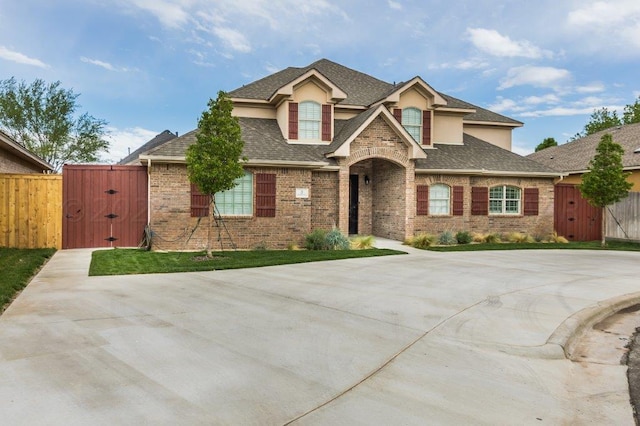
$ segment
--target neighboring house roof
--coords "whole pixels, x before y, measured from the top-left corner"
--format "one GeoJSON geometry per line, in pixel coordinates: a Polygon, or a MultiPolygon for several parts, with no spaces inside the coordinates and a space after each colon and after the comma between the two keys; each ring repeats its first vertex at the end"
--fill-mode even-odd
{"type": "Polygon", "coordinates": [[[43,171],[49,172],[54,170],[53,166],[32,152],[5,133],[0,130],[0,147],[12,154],[22,159],[43,171]]]}
{"type": "Polygon", "coordinates": [[[432,172],[437,171],[446,172],[515,175],[522,175],[559,176],[558,172],[544,165],[479,139],[468,134],[463,135],[463,145],[435,144],[433,149],[428,150],[426,159],[416,160],[416,172],[424,171],[432,172]]]}
{"type": "Polygon", "coordinates": [[[157,135],[152,139],[131,153],[121,160],[120,160],[118,164],[126,165],[127,164],[138,162],[139,156],[146,153],[152,149],[173,139],[179,136],[168,130],[164,130],[164,131],[157,135]]]}
{"type": "MultiPolygon", "coordinates": [[[[316,70],[332,82],[347,94],[346,98],[337,104],[342,105],[348,105],[364,107],[368,107],[388,96],[405,83],[388,83],[363,73],[325,59],[321,59],[305,67],[291,67],[241,87],[228,93],[231,98],[258,100],[269,100],[278,89],[313,69],[316,70]]],[[[520,122],[439,92],[438,93],[448,101],[447,108],[460,109],[474,109],[477,111],[464,117],[464,121],[479,121],[500,123],[521,126],[520,122]]]]}
{"type": "Polygon", "coordinates": [[[590,160],[596,155],[596,148],[604,134],[611,134],[615,142],[621,145],[624,150],[622,161],[623,166],[626,170],[635,169],[640,169],[640,123],[636,123],[612,128],[554,147],[550,147],[528,155],[527,157],[556,170],[568,173],[582,173],[588,170],[590,160]]]}

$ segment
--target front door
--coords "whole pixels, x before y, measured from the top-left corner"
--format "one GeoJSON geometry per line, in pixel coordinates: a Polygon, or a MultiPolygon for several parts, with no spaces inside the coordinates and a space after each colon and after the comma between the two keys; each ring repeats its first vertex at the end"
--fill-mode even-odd
{"type": "Polygon", "coordinates": [[[358,200],[359,196],[358,191],[359,175],[350,175],[349,196],[349,234],[358,234],[358,200]]]}

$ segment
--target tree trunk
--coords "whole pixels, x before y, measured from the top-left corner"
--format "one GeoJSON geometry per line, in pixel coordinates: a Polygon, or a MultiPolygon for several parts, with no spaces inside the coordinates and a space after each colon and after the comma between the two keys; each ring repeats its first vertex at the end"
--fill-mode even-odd
{"type": "Polygon", "coordinates": [[[209,258],[213,258],[212,251],[213,228],[214,220],[215,196],[212,193],[210,196],[209,211],[208,218],[207,239],[206,256],[209,258]]]}
{"type": "Polygon", "coordinates": [[[606,245],[606,228],[605,230],[606,222],[606,211],[605,207],[602,207],[601,222],[601,246],[603,249],[606,245]]]}

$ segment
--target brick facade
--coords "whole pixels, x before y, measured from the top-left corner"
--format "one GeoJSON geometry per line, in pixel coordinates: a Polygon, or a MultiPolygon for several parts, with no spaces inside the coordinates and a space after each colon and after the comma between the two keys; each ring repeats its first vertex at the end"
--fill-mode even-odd
{"type": "Polygon", "coordinates": [[[0,173],[42,173],[43,169],[42,167],[25,160],[11,153],[4,149],[0,148],[0,173]]]}
{"type": "MultiPolygon", "coordinates": [[[[544,235],[553,232],[553,203],[554,191],[552,178],[521,178],[452,175],[416,174],[414,161],[409,159],[410,149],[381,117],[378,117],[351,142],[349,157],[337,159],[337,168],[322,170],[299,168],[249,167],[245,170],[252,173],[276,174],[276,217],[257,217],[255,213],[250,216],[223,217],[222,225],[214,228],[214,249],[253,248],[283,249],[292,244],[303,245],[305,235],[317,228],[328,230],[337,225],[345,234],[349,232],[349,207],[350,175],[358,175],[358,235],[371,235],[399,240],[421,232],[436,234],[445,231],[503,232],[518,231],[536,235],[544,235]],[[521,188],[539,188],[539,214],[534,216],[487,216],[471,215],[471,187],[491,187],[496,185],[512,185],[521,188]],[[433,216],[416,214],[416,185],[431,185],[437,183],[463,187],[463,215],[433,216]]],[[[200,250],[206,247],[208,218],[190,217],[190,189],[185,164],[166,164],[154,163],[150,171],[150,225],[153,232],[154,249],[200,250]]]]}

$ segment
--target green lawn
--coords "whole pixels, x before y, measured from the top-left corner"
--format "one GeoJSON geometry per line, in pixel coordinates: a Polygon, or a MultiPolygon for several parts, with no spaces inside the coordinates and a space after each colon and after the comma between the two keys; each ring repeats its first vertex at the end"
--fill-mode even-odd
{"type": "Polygon", "coordinates": [[[612,241],[607,243],[606,247],[602,249],[600,241],[591,241],[589,242],[550,243],[489,243],[443,246],[432,246],[427,248],[428,250],[444,252],[461,251],[509,250],[539,249],[570,249],[607,250],[640,251],[640,244],[627,242],[618,242],[612,241]]]}
{"type": "Polygon", "coordinates": [[[43,264],[55,253],[56,249],[24,249],[6,248],[0,247],[0,312],[4,311],[8,305],[19,291],[23,289],[43,264]]]}
{"type": "Polygon", "coordinates": [[[204,253],[184,252],[157,252],[134,249],[95,250],[92,254],[92,259],[89,272],[89,276],[182,272],[204,271],[258,267],[276,265],[332,260],[401,254],[407,254],[401,251],[385,249],[350,250],[317,251],[273,250],[249,251],[234,251],[214,252],[214,259],[202,260],[204,253]]]}

